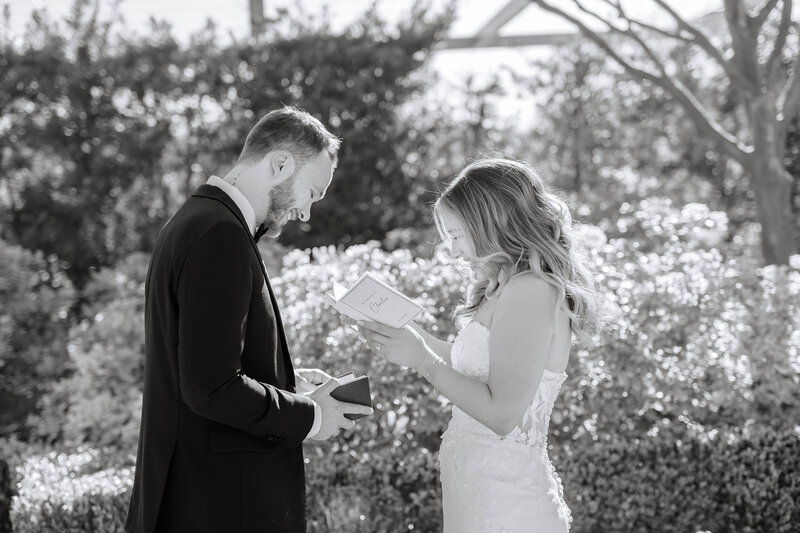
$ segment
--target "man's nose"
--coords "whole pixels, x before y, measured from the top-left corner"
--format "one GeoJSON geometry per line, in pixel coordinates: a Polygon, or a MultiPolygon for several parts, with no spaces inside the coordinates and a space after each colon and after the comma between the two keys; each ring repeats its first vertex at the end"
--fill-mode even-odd
{"type": "Polygon", "coordinates": [[[300,212],[299,217],[301,221],[306,222],[310,219],[310,214],[311,204],[309,203],[308,205],[303,208],[300,212]]]}

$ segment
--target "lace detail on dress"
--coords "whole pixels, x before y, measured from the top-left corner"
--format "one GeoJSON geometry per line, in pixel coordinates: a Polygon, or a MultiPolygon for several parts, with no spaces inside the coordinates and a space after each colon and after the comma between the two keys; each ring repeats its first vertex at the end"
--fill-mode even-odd
{"type": "MultiPolygon", "coordinates": [[[[525,531],[564,532],[569,530],[571,514],[563,498],[562,484],[547,455],[547,432],[553,405],[567,374],[545,371],[532,402],[525,413],[521,424],[505,437],[501,437],[454,406],[452,418],[444,435],[440,452],[445,532],[518,532],[525,531]]],[[[463,328],[456,339],[451,352],[452,366],[461,373],[486,383],[489,372],[489,329],[474,320],[463,328]]]]}
{"type": "MultiPolygon", "coordinates": [[[[507,437],[500,437],[484,426],[456,408],[459,423],[466,423],[473,431],[484,432],[499,439],[510,439],[524,444],[546,450],[549,423],[555,401],[566,378],[566,373],[556,373],[545,369],[535,395],[531,404],[525,412],[521,423],[507,437]],[[463,420],[464,416],[473,422],[463,420]]],[[[456,339],[451,354],[452,366],[461,373],[487,384],[489,371],[488,329],[477,321],[468,323],[456,339]]]]}

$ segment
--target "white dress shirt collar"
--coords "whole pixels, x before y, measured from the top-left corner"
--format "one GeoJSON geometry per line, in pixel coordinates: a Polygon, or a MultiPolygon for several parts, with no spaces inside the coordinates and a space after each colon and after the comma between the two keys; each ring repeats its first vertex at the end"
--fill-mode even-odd
{"type": "Polygon", "coordinates": [[[216,176],[211,176],[206,183],[219,188],[231,198],[239,209],[244,218],[246,223],[252,234],[255,234],[255,213],[253,207],[244,195],[233,185],[216,176]]]}

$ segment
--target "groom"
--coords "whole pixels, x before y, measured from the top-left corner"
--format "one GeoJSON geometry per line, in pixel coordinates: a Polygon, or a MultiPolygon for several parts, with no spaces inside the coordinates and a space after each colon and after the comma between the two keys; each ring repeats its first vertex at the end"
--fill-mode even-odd
{"type": "Polygon", "coordinates": [[[301,445],[305,439],[325,440],[354,425],[344,413],[371,414],[371,408],[335,401],[328,393],[339,384],[333,377],[317,388],[294,372],[277,304],[256,243],[262,232],[273,238],[290,219],[309,220],[311,205],[324,196],[336,164],[339,140],[310,115],[289,106],[266,114],[250,132],[236,166],[222,179],[212,176],[173,216],[159,234],[147,275],[145,319],[146,346],[142,419],[135,477],[126,527],[127,532],[305,532],[304,458],[301,445]]]}

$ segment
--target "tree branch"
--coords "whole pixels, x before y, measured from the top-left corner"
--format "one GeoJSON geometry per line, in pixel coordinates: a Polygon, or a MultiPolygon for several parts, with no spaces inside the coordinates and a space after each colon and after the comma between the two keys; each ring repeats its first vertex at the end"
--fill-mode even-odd
{"type": "Polygon", "coordinates": [[[719,49],[711,43],[704,33],[688,22],[683,18],[670,6],[664,0],[655,0],[653,1],[669,14],[676,22],[678,27],[689,33],[693,37],[692,41],[719,63],[728,75],[732,82],[738,83],[741,89],[752,94],[757,94],[758,90],[757,85],[746,76],[735,64],[725,59],[719,49]]]}
{"type": "Polygon", "coordinates": [[[629,22],[644,30],[646,30],[662,36],[680,41],[686,44],[697,44],[693,36],[689,35],[681,35],[681,28],[676,32],[671,32],[662,28],[643,22],[637,19],[630,18],[628,17],[629,22]]]}
{"type": "MultiPolygon", "coordinates": [[[[762,69],[757,60],[757,35],[752,34],[747,13],[742,0],[724,0],[726,18],[731,36],[734,55],[732,60],[742,69],[745,77],[752,81],[759,89],[766,80],[762,69]]],[[[758,89],[755,94],[761,93],[758,89]]]]}
{"type": "Polygon", "coordinates": [[[766,21],[769,16],[770,12],[774,9],[777,4],[778,0],[768,0],[766,4],[762,7],[758,14],[752,17],[752,19],[756,33],[760,32],[761,28],[766,21]]]}
{"type": "Polygon", "coordinates": [[[783,50],[789,33],[791,29],[791,17],[792,1],[783,0],[782,4],[781,19],[779,25],[778,32],[773,49],[768,60],[766,68],[767,75],[769,80],[773,80],[780,69],[783,50]]]}
{"type": "Polygon", "coordinates": [[[695,44],[695,40],[690,36],[686,36],[679,33],[670,32],[661,28],[645,23],[637,19],[629,19],[630,23],[634,24],[644,30],[650,31],[659,35],[681,41],[687,44],[695,44]]]}
{"type": "MultiPolygon", "coordinates": [[[[777,102],[778,112],[778,120],[780,127],[785,130],[800,110],[800,51],[794,59],[789,78],[786,81],[777,102]]],[[[795,25],[795,26],[800,34],[800,25],[795,25]]]]}
{"type": "Polygon", "coordinates": [[[679,27],[677,32],[671,32],[662,28],[643,22],[640,20],[632,18],[625,12],[621,4],[618,0],[602,0],[603,2],[617,10],[621,17],[627,21],[629,25],[635,25],[644,30],[646,30],[665,37],[680,41],[686,44],[695,44],[691,35],[685,36],[680,34],[681,29],[679,27]]]}
{"type": "Polygon", "coordinates": [[[623,58],[611,48],[607,41],[586,26],[583,22],[559,8],[555,7],[543,0],[530,0],[543,9],[559,16],[575,25],[584,35],[595,43],[610,57],[632,75],[645,79],[667,91],[680,103],[694,123],[712,139],[729,155],[745,167],[749,166],[750,155],[752,148],[739,143],[737,139],[729,133],[706,111],[704,107],[690,91],[678,81],[667,76],[659,76],[635,66],[623,58]]]}
{"type": "MultiPolygon", "coordinates": [[[[647,44],[642,40],[640,36],[630,29],[625,30],[617,27],[604,19],[598,14],[584,7],[580,0],[571,0],[580,10],[606,25],[611,31],[630,38],[637,42],[644,52],[650,59],[663,76],[666,76],[666,70],[663,62],[647,44]]],[[[620,15],[624,20],[630,21],[625,17],[621,7],[613,6],[611,6],[617,8],[620,15]]]]}

